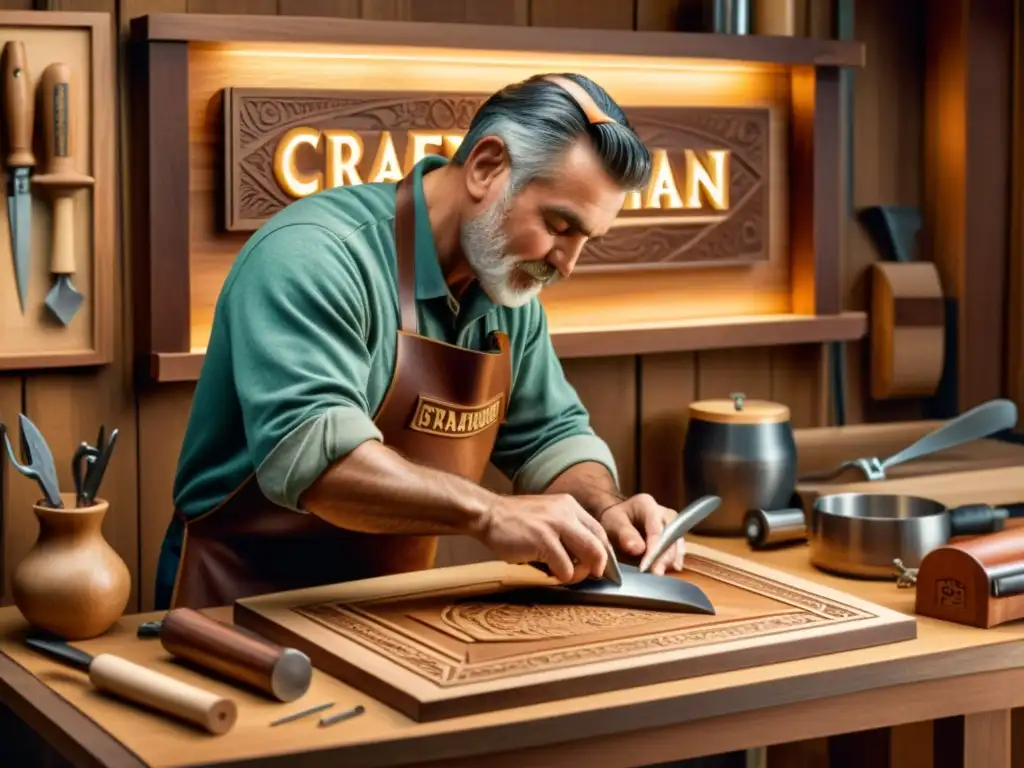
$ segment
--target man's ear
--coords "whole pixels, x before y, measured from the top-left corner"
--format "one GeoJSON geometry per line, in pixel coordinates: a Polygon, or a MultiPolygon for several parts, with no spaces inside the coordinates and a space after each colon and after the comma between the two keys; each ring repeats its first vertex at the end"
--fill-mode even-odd
{"type": "Polygon", "coordinates": [[[470,199],[476,204],[488,197],[495,186],[501,184],[510,170],[510,159],[504,142],[499,137],[485,137],[476,143],[464,164],[466,189],[470,199]]]}

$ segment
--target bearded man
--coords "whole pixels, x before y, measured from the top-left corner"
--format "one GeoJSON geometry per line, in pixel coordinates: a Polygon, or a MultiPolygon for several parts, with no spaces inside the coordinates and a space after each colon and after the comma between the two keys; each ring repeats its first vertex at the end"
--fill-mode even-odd
{"type": "MultiPolygon", "coordinates": [[[[509,562],[540,561],[565,584],[604,573],[610,545],[629,556],[641,556],[676,513],[644,494],[626,498],[619,493],[615,463],[607,446],[591,429],[587,412],[562,372],[538,297],[542,288],[571,274],[585,244],[608,232],[630,192],[644,188],[651,174],[651,157],[616,103],[599,86],[579,74],[539,75],[501,89],[482,104],[453,159],[428,155],[399,183],[372,183],[331,188],[292,203],[265,223],[242,248],[222,288],[173,488],[176,512],[168,527],[158,568],[157,608],[224,605],[246,596],[430,568],[441,535],[469,535],[509,562]],[[513,480],[513,495],[499,495],[479,485],[489,462],[513,480]]],[[[681,542],[654,564],[654,573],[683,567],[681,542]]]]}

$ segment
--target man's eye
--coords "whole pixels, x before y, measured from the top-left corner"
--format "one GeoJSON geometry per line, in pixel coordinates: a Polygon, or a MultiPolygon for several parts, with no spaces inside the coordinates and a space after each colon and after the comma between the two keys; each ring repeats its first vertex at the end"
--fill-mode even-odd
{"type": "Polygon", "coordinates": [[[563,235],[567,233],[568,227],[564,224],[555,224],[550,222],[546,222],[546,226],[549,232],[554,235],[563,235]]]}

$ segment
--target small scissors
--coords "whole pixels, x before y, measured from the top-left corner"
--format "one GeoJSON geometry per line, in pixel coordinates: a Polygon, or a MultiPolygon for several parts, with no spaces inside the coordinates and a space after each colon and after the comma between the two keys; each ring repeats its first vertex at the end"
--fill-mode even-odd
{"type": "Polygon", "coordinates": [[[118,436],[118,429],[112,430],[109,441],[105,444],[105,427],[101,424],[95,447],[83,441],[75,451],[72,467],[76,492],[76,503],[78,507],[87,506],[92,503],[97,493],[118,436]]]}
{"type": "Polygon", "coordinates": [[[48,504],[52,508],[59,509],[64,507],[61,497],[52,453],[38,428],[23,414],[19,414],[19,421],[21,429],[21,451],[24,464],[18,462],[6,428],[3,429],[8,457],[15,468],[25,476],[35,480],[42,490],[48,504]]]}

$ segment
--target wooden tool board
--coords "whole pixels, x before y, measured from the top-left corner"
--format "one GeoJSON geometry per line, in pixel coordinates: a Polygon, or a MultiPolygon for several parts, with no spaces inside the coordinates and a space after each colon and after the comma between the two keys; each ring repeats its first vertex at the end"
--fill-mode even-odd
{"type": "Polygon", "coordinates": [[[688,548],[684,577],[703,588],[717,609],[713,616],[594,606],[543,604],[519,599],[514,587],[554,583],[531,567],[492,562],[401,575],[239,600],[234,609],[234,622],[276,642],[307,652],[316,666],[418,721],[429,721],[720,672],[916,638],[916,618],[696,544],[688,548]]]}

